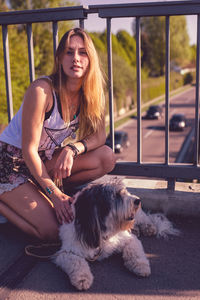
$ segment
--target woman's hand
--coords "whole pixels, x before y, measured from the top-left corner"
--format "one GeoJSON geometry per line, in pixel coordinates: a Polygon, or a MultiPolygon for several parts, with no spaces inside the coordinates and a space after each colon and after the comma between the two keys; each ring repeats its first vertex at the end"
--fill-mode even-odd
{"type": "Polygon", "coordinates": [[[54,207],[58,221],[61,224],[65,223],[69,223],[73,221],[74,217],[71,205],[73,201],[73,198],[70,197],[63,193],[58,189],[55,189],[53,193],[50,198],[54,206],[54,207]]]}
{"type": "Polygon", "coordinates": [[[57,179],[62,180],[62,178],[65,178],[70,176],[71,174],[71,170],[73,165],[74,157],[74,153],[71,148],[67,147],[64,147],[57,159],[54,169],[53,174],[54,179],[57,179]]]}

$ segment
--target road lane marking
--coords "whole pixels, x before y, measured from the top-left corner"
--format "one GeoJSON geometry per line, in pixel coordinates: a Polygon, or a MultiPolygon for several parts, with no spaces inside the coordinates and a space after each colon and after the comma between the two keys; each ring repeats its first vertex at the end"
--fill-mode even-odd
{"type": "Polygon", "coordinates": [[[144,138],[146,138],[152,134],[153,132],[153,130],[149,130],[144,136],[144,138]]]}

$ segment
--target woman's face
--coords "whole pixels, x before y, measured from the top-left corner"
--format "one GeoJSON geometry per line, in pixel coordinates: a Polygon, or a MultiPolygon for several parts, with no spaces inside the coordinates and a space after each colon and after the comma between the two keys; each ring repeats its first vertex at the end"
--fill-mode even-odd
{"type": "Polygon", "coordinates": [[[75,78],[79,79],[82,78],[85,74],[88,68],[89,64],[89,60],[84,44],[83,40],[80,36],[76,35],[75,35],[70,38],[70,39],[68,47],[66,46],[63,56],[62,61],[62,65],[64,72],[68,77],[68,78],[77,79],[75,78]]]}

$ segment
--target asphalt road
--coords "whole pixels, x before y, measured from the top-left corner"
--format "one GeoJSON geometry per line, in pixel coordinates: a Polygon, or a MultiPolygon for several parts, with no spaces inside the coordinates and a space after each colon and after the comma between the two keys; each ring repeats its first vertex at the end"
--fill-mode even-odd
{"type": "MultiPolygon", "coordinates": [[[[170,101],[170,117],[175,113],[182,113],[186,115],[187,121],[188,126],[181,132],[170,132],[169,137],[169,160],[171,163],[175,162],[177,156],[185,139],[191,130],[194,124],[195,114],[195,88],[191,88],[191,89],[171,98],[170,101]]],[[[165,106],[162,102],[163,108],[163,117],[158,120],[150,120],[142,119],[142,162],[159,162],[164,163],[165,159],[165,129],[164,131],[165,123],[165,106]]],[[[137,119],[132,119],[125,124],[117,128],[118,129],[128,132],[129,137],[130,145],[129,147],[124,149],[122,153],[117,154],[117,161],[137,161],[137,119]]]]}

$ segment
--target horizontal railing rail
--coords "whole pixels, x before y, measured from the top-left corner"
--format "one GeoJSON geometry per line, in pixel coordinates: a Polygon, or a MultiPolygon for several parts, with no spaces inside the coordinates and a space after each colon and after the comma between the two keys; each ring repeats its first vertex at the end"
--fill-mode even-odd
{"type": "Polygon", "coordinates": [[[30,23],[59,21],[68,20],[82,20],[88,17],[86,12],[88,8],[87,6],[74,6],[72,7],[62,7],[54,8],[42,9],[30,10],[18,11],[0,12],[0,24],[2,25],[21,24],[30,23]]]}
{"type": "Polygon", "coordinates": [[[2,25],[5,71],[7,96],[8,114],[9,122],[13,116],[12,92],[11,83],[9,54],[8,37],[8,25],[15,24],[26,24],[27,30],[30,81],[35,80],[33,42],[32,23],[45,22],[52,22],[52,29],[54,54],[58,44],[58,27],[57,23],[62,20],[79,20],[79,26],[84,28],[84,21],[89,14],[99,14],[97,16],[106,20],[107,38],[108,70],[109,106],[110,124],[110,128],[112,147],[114,150],[114,128],[113,81],[112,58],[112,18],[119,18],[132,17],[136,18],[136,54],[137,76],[137,162],[117,162],[116,166],[112,173],[117,175],[162,178],[166,179],[170,182],[174,182],[177,178],[188,179],[195,179],[200,177],[200,170],[198,162],[199,150],[199,72],[200,14],[200,0],[194,1],[175,1],[161,2],[139,3],[96,5],[72,7],[65,7],[46,9],[20,11],[0,12],[0,25],[2,25]],[[195,121],[195,147],[194,160],[193,164],[181,164],[169,163],[169,127],[170,83],[170,17],[175,15],[196,15],[198,20],[197,25],[196,79],[195,121]],[[166,51],[165,65],[165,159],[164,163],[143,163],[142,160],[141,107],[141,30],[140,22],[141,18],[148,16],[164,16],[166,25],[165,34],[165,53],[166,51]]]}

